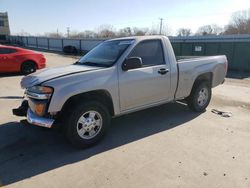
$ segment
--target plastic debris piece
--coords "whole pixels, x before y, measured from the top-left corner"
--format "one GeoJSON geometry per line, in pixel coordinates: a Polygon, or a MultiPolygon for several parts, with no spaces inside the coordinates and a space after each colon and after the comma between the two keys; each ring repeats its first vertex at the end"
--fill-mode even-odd
{"type": "Polygon", "coordinates": [[[230,112],[226,112],[215,109],[212,109],[211,112],[219,115],[223,117],[232,117],[232,113],[230,112]]]}

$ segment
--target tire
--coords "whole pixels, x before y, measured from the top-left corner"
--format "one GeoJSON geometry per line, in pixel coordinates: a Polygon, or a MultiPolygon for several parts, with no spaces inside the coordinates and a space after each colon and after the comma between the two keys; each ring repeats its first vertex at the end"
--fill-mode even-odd
{"type": "Polygon", "coordinates": [[[206,109],[210,102],[212,93],[210,83],[206,81],[200,81],[196,83],[195,84],[192,90],[190,95],[187,99],[187,103],[189,108],[194,111],[197,112],[202,112],[206,109]]]}
{"type": "Polygon", "coordinates": [[[100,141],[104,136],[107,130],[110,123],[111,118],[107,108],[102,104],[98,102],[84,102],[86,103],[79,104],[73,108],[70,109],[74,109],[68,113],[67,112],[68,116],[66,126],[64,130],[65,132],[66,137],[70,143],[74,146],[78,148],[85,148],[93,145],[100,141]]]}
{"type": "Polygon", "coordinates": [[[32,61],[27,61],[23,63],[21,67],[21,73],[25,75],[31,74],[31,73],[35,72],[37,68],[35,63],[32,61]]]}

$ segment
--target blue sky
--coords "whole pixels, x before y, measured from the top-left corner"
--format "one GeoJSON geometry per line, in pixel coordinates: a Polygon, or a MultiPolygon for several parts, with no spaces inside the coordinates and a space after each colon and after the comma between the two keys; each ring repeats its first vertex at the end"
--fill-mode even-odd
{"type": "Polygon", "coordinates": [[[66,33],[66,27],[70,27],[71,31],[80,31],[88,29],[96,30],[99,26],[105,24],[111,24],[117,29],[128,26],[133,27],[157,27],[161,16],[164,20],[164,24],[167,24],[171,29],[171,34],[175,34],[177,29],[181,27],[186,27],[191,28],[194,33],[199,26],[207,24],[217,24],[221,26],[227,24],[233,11],[250,8],[250,0],[164,0],[108,0],[104,1],[90,0],[0,0],[0,11],[8,11],[9,17],[10,27],[12,34],[23,32],[27,32],[33,35],[38,34],[42,34],[45,32],[54,32],[58,29],[61,33],[66,33]]]}

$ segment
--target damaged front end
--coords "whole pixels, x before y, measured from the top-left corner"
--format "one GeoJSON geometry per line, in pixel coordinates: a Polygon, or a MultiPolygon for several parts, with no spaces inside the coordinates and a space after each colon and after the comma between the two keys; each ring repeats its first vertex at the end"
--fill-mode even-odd
{"type": "Polygon", "coordinates": [[[27,121],[31,124],[48,128],[51,128],[55,120],[54,120],[48,112],[48,108],[53,92],[53,88],[46,86],[33,86],[26,89],[25,94],[25,98],[26,96],[27,100],[24,100],[19,108],[15,109],[13,109],[13,114],[19,116],[25,116],[27,117],[27,121]]]}

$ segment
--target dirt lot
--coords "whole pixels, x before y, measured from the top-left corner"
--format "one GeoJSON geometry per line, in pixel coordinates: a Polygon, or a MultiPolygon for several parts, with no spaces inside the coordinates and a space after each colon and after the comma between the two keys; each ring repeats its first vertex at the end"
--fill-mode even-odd
{"type": "MultiPolygon", "coordinates": [[[[206,112],[201,114],[193,113],[183,104],[169,104],[113,119],[111,127],[107,136],[101,143],[94,147],[80,151],[72,148],[58,131],[31,126],[24,126],[19,123],[20,118],[11,115],[11,109],[19,105],[23,92],[19,85],[22,76],[16,75],[0,76],[0,93],[0,184],[7,187],[86,187],[193,187],[210,187],[241,187],[250,188],[250,79],[239,80],[233,79],[227,79],[225,84],[214,89],[212,101],[206,112]],[[224,118],[210,112],[214,108],[225,111],[231,111],[234,115],[230,118],[224,118]]],[[[74,63],[75,58],[49,53],[45,53],[49,67],[74,63]]]]}

